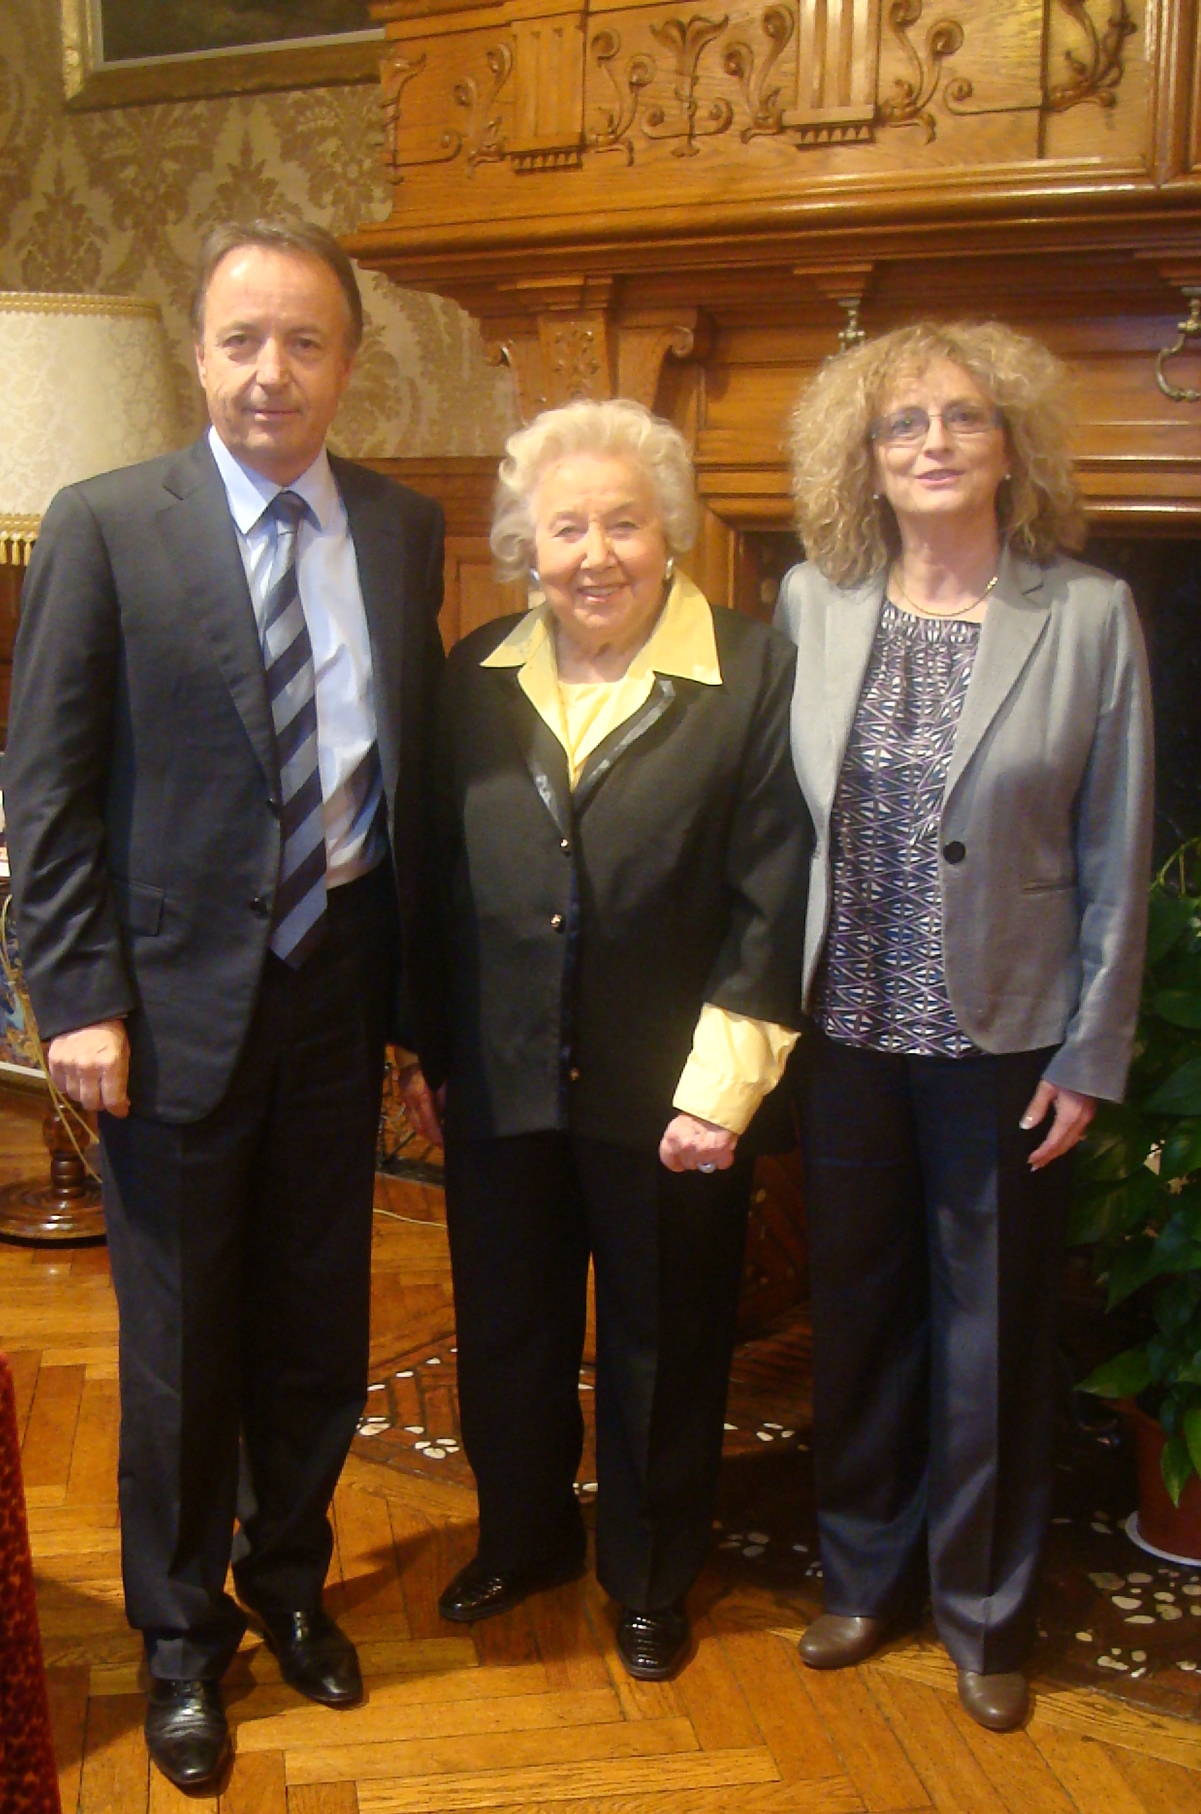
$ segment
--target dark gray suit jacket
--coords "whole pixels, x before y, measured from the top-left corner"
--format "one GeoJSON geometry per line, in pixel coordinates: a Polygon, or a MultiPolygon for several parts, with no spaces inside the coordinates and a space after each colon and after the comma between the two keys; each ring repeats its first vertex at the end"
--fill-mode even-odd
{"type": "MultiPolygon", "coordinates": [[[[1120,1100],[1130,1060],[1144,955],[1153,803],[1151,702],[1143,642],[1130,590],[1123,582],[1062,555],[1041,566],[1005,550],[958,726],[943,798],[940,877],[946,976],[952,1006],[962,1030],[985,1051],[1000,1053],[1060,1046],[1045,1075],[1062,1088],[1120,1100]]],[[[792,751],[815,826],[805,955],[807,999],[826,939],[830,907],[829,832],[834,796],[882,607],[884,575],[843,589],[809,563],[792,569],[782,584],[776,620],[798,647],[792,751]]]]}
{"type": "MultiPolygon", "coordinates": [[[[130,1097],[136,1110],[178,1123],[200,1118],[221,1101],[245,1036],[265,963],[280,855],[279,778],[257,628],[225,489],[205,437],[185,451],[70,486],[48,510],[24,586],[3,784],[23,968],[42,1038],[118,1015],[126,1017],[131,1044],[130,1097]]],[[[361,466],[331,458],[352,534],[371,643],[379,747],[398,884],[405,976],[412,986],[395,1006],[394,1031],[419,1041],[424,1012],[422,799],[430,713],[442,652],[436,621],[442,585],[442,519],[438,505],[361,466]]]]}

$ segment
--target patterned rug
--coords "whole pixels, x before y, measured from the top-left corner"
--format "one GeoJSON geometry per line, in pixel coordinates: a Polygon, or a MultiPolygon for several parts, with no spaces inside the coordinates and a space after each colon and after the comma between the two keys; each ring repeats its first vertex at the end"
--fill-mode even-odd
{"type": "MultiPolygon", "coordinates": [[[[1124,1525],[1134,1503],[1133,1453],[1121,1427],[1106,1422],[1092,1430],[1067,1427],[1062,1427],[1054,1514],[1047,1550],[1034,1671],[1063,1683],[1095,1688],[1158,1711],[1201,1721],[1201,1568],[1183,1568],[1144,1553],[1128,1538],[1124,1525]]],[[[820,1608],[820,1575],[814,1514],[808,1328],[799,1318],[736,1352],[728,1403],[721,1491],[712,1568],[731,1589],[749,1585],[778,1599],[782,1624],[820,1608]]],[[[455,1339],[450,1331],[439,1341],[398,1353],[377,1369],[354,1450],[361,1456],[426,1478],[471,1486],[457,1418],[455,1339]]],[[[585,1415],[585,1450],[577,1488],[586,1507],[596,1492],[592,1413],[593,1369],[584,1367],[579,1380],[585,1415]]]]}

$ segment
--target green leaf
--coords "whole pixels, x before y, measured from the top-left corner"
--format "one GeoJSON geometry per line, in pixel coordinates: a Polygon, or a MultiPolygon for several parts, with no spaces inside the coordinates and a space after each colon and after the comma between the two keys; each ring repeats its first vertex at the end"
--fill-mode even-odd
{"type": "Polygon", "coordinates": [[[1154,995],[1154,1010],[1163,1019],[1176,1026],[1188,1029],[1201,1029],[1201,994],[1177,988],[1162,988],[1154,995]]]}
{"type": "Polygon", "coordinates": [[[1184,1177],[1201,1167],[1201,1119],[1191,1119],[1183,1122],[1174,1130],[1164,1143],[1160,1163],[1160,1176],[1164,1181],[1184,1177]]]}
{"type": "MultiPolygon", "coordinates": [[[[1186,1204],[1170,1217],[1155,1243],[1148,1276],[1162,1276],[1168,1273],[1179,1275],[1186,1281],[1188,1275],[1201,1269],[1201,1239],[1198,1235],[1196,1208],[1186,1204]]],[[[1186,1303],[1182,1298],[1177,1304],[1175,1327],[1180,1327],[1194,1309],[1191,1299],[1186,1303]]],[[[1161,1321],[1161,1327],[1169,1327],[1161,1321]]]]}
{"type": "Polygon", "coordinates": [[[1201,1055],[1187,1061],[1172,1073],[1147,1102],[1146,1107],[1153,1112],[1196,1116],[1201,1115],[1201,1055]]]}
{"type": "Polygon", "coordinates": [[[1153,1264],[1154,1242],[1146,1237],[1140,1236],[1126,1242],[1109,1267],[1107,1308],[1112,1309],[1149,1281],[1154,1275],[1153,1264]]]}
{"type": "Polygon", "coordinates": [[[1183,1436],[1175,1436],[1165,1444],[1161,1457],[1161,1473],[1166,1487],[1174,1505],[1179,1505],[1182,1491],[1195,1470],[1188,1444],[1183,1436]]]}
{"type": "Polygon", "coordinates": [[[1194,1470],[1201,1476],[1201,1407],[1195,1407],[1185,1413],[1183,1421],[1183,1434],[1194,1470]]]}
{"type": "Polygon", "coordinates": [[[1165,955],[1187,929],[1192,915],[1192,903],[1186,898],[1167,894],[1158,888],[1153,888],[1149,898],[1149,916],[1147,946],[1147,963],[1152,966],[1165,955]]]}
{"type": "Polygon", "coordinates": [[[1103,1363],[1082,1382],[1079,1389],[1108,1398],[1121,1398],[1134,1397],[1151,1383],[1151,1370],[1145,1348],[1140,1347],[1125,1351],[1103,1363]]]}

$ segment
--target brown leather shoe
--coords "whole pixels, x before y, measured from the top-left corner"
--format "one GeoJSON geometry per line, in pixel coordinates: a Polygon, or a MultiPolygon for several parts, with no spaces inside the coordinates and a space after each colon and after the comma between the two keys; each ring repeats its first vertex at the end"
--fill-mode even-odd
{"type": "Polygon", "coordinates": [[[1014,1730],[1022,1724],[1028,1710],[1029,1698],[1026,1677],[1019,1671],[983,1673],[960,1669],[958,1673],[958,1690],[962,1705],[977,1723],[993,1731],[1004,1732],[1014,1730]]]}
{"type": "Polygon", "coordinates": [[[805,1664],[813,1669],[837,1669],[861,1663],[878,1648],[890,1629],[886,1620],[864,1616],[851,1616],[823,1613],[813,1621],[799,1641],[799,1652],[805,1664]]]}

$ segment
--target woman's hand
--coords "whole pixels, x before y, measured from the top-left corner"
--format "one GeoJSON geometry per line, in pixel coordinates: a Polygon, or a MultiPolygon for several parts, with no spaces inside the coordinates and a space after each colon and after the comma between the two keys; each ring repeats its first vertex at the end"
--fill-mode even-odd
{"type": "Polygon", "coordinates": [[[1022,1129],[1030,1130],[1042,1123],[1053,1107],[1054,1114],[1051,1128],[1042,1142],[1029,1157],[1028,1163],[1032,1170],[1039,1170],[1071,1149],[1083,1136],[1095,1114],[1096,1102],[1094,1098],[1055,1085],[1043,1079],[1039,1084],[1020,1122],[1022,1129]]]}
{"type": "Polygon", "coordinates": [[[712,1171],[728,1169],[733,1163],[738,1136],[721,1126],[681,1112],[668,1125],[660,1143],[659,1156],[664,1167],[677,1172],[696,1170],[712,1171]]]}
{"type": "Polygon", "coordinates": [[[430,1090],[418,1063],[414,1062],[397,1068],[397,1086],[407,1117],[418,1132],[432,1144],[441,1148],[444,1144],[441,1121],[445,1106],[445,1084],[435,1092],[430,1090]]]}

